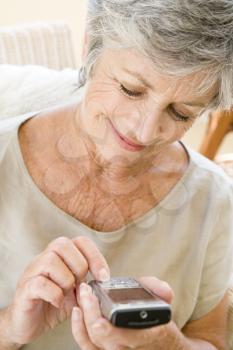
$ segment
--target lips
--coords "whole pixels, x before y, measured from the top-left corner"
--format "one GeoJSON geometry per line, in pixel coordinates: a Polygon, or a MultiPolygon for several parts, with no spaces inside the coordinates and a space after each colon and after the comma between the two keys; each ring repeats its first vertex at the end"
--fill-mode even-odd
{"type": "Polygon", "coordinates": [[[116,130],[112,122],[109,119],[109,123],[110,125],[116,140],[119,145],[123,148],[129,151],[133,152],[137,152],[142,150],[145,149],[145,146],[140,145],[133,142],[125,137],[116,130]]]}

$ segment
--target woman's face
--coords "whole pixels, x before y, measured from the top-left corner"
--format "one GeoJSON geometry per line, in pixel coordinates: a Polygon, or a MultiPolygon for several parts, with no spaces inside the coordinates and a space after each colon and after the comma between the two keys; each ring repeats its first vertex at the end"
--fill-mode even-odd
{"type": "Polygon", "coordinates": [[[140,160],[153,157],[169,145],[182,138],[184,134],[192,125],[201,111],[206,107],[216,93],[213,89],[201,96],[196,91],[199,83],[203,80],[204,74],[199,72],[183,78],[176,78],[160,74],[155,71],[155,67],[151,61],[134,49],[120,50],[108,50],[104,51],[95,67],[92,78],[87,82],[84,96],[78,112],[82,130],[89,136],[93,146],[101,159],[111,161],[121,159],[128,164],[139,163],[140,160]]]}

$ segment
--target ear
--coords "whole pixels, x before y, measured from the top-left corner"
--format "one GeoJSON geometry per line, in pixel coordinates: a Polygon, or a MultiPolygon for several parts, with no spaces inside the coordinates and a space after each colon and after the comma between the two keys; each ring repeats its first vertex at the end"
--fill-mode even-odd
{"type": "Polygon", "coordinates": [[[86,30],[85,30],[83,42],[82,51],[82,63],[84,64],[86,60],[87,53],[88,47],[88,35],[86,30]]]}

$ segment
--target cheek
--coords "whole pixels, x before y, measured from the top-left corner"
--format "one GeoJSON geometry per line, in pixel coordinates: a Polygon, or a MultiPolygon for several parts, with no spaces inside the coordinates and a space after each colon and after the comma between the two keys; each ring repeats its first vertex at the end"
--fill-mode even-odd
{"type": "Polygon", "coordinates": [[[173,142],[182,139],[185,134],[187,131],[187,130],[191,128],[192,124],[190,125],[188,122],[187,124],[180,122],[174,122],[176,121],[172,122],[173,126],[171,127],[171,131],[170,136],[171,142],[173,142]]]}
{"type": "MultiPolygon", "coordinates": [[[[100,93],[100,92],[89,95],[86,104],[86,114],[89,120],[89,127],[93,128],[93,127],[97,128],[97,123],[100,123],[102,119],[106,120],[106,118],[110,119],[118,130],[124,133],[130,130],[134,130],[136,126],[133,119],[138,113],[133,104],[132,101],[129,101],[117,91],[112,91],[111,94],[108,90],[108,93],[100,93]]],[[[98,129],[101,128],[99,124],[98,129]]]]}
{"type": "MultiPolygon", "coordinates": [[[[87,132],[98,139],[106,139],[106,135],[107,131],[106,126],[106,118],[110,118],[114,123],[115,126],[120,132],[125,133],[135,132],[147,115],[150,115],[149,105],[146,101],[142,102],[133,101],[122,95],[122,93],[118,90],[116,86],[100,83],[102,84],[92,84],[88,89],[84,101],[82,115],[82,122],[87,132]]],[[[165,143],[170,143],[178,140],[182,138],[186,131],[191,125],[186,125],[186,124],[174,121],[170,116],[165,113],[162,118],[158,118],[157,122],[161,123],[162,134],[160,135],[165,143]]]]}
{"type": "Polygon", "coordinates": [[[124,111],[124,105],[122,108],[122,102],[120,101],[119,94],[112,89],[107,89],[104,85],[97,87],[92,87],[88,89],[84,98],[82,105],[81,119],[83,127],[85,131],[93,140],[100,141],[106,140],[107,134],[107,127],[106,118],[114,119],[116,115],[120,114],[123,109],[124,111]]]}
{"type": "Polygon", "coordinates": [[[116,113],[121,103],[120,102],[119,94],[115,86],[110,87],[107,83],[105,84],[96,84],[89,89],[86,94],[85,101],[85,106],[86,114],[92,118],[97,116],[101,114],[107,117],[111,117],[115,113],[116,113]]]}

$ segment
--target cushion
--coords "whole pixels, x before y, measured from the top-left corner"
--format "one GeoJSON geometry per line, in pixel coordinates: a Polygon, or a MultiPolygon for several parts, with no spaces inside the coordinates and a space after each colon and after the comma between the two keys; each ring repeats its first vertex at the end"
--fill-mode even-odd
{"type": "Polygon", "coordinates": [[[79,71],[69,68],[59,71],[49,69],[41,66],[27,65],[23,66],[11,65],[0,65],[0,97],[0,119],[8,118],[27,113],[31,111],[37,111],[46,108],[74,101],[77,97],[78,89],[77,91],[79,71]]]}

